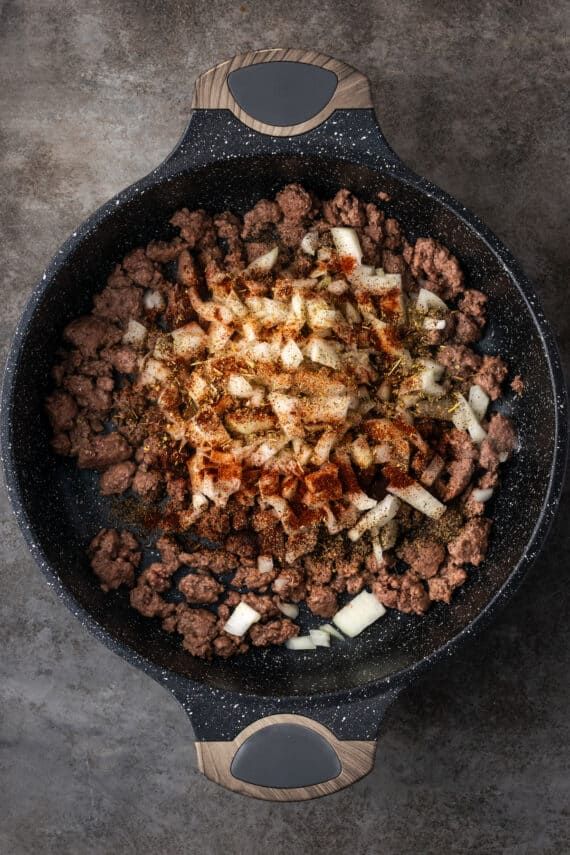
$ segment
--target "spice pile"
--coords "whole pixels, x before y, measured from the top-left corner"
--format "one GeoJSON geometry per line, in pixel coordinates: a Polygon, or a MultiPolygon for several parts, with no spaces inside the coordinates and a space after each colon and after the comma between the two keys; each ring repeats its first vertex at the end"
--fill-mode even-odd
{"type": "MultiPolygon", "coordinates": [[[[304,650],[328,644],[337,631],[330,624],[299,638],[298,605],[303,600],[314,615],[332,620],[348,635],[356,635],[390,608],[422,615],[433,601],[447,601],[486,554],[491,523],[483,512],[499,481],[498,469],[516,446],[510,419],[486,410],[500,395],[509,370],[500,356],[479,355],[471,347],[484,331],[486,296],[466,286],[458,262],[445,247],[426,237],[409,245],[397,222],[372,203],[364,204],[345,189],[324,203],[298,185],[289,185],[273,201],[262,200],[241,219],[228,212],[218,216],[182,209],[172,219],[180,234],[169,242],[155,241],[128,254],[112,272],[106,288],[94,298],[92,312],[65,327],[65,343],[53,372],[56,388],[46,400],[57,453],[77,458],[78,467],[99,470],[102,495],[131,492],[164,534],[156,543],[162,559],[138,573],[142,553],[130,531],[101,530],[89,545],[90,562],[105,591],[128,585],[132,606],[146,616],[161,618],[165,631],[178,631],[191,654],[206,657],[246,652],[250,645],[283,644],[304,650]]],[[[510,383],[519,394],[523,384],[518,376],[510,383]]]]}

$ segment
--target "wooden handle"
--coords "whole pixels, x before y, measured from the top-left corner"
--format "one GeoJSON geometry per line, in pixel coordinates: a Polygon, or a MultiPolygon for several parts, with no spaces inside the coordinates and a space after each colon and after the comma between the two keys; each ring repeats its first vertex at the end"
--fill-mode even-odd
{"type": "Polygon", "coordinates": [[[373,769],[376,745],[376,741],[350,741],[337,739],[327,727],[305,716],[289,714],[279,714],[263,718],[246,727],[232,742],[203,741],[196,743],[198,766],[201,772],[212,781],[228,789],[254,798],[277,801],[307,800],[333,793],[352,784],[373,769]],[[299,786],[299,779],[320,781],[299,786]],[[269,782],[286,781],[286,785],[274,786],[269,782]],[[330,774],[334,776],[320,780],[330,774]]]}
{"type": "MultiPolygon", "coordinates": [[[[368,78],[344,62],[314,51],[298,49],[267,49],[245,53],[223,62],[201,75],[196,81],[192,109],[229,109],[242,123],[261,133],[277,136],[294,136],[311,130],[323,122],[337,109],[372,108],[368,78]],[[312,98],[312,103],[318,104],[318,81],[306,76],[307,86],[299,86],[296,91],[287,92],[286,63],[291,72],[291,63],[300,64],[295,76],[290,76],[291,81],[298,78],[303,69],[312,66],[332,72],[328,77],[332,80],[336,75],[336,84],[332,96],[323,88],[323,97],[327,100],[314,114],[294,124],[272,123],[249,114],[237,101],[228,82],[228,77],[239,70],[252,66],[258,66],[262,63],[280,63],[283,74],[275,83],[273,90],[265,91],[265,99],[274,97],[276,111],[280,101],[291,109],[291,99],[312,98]]],[[[264,108],[271,114],[271,103],[264,108]]],[[[270,79],[266,73],[266,83],[270,79]]]]}

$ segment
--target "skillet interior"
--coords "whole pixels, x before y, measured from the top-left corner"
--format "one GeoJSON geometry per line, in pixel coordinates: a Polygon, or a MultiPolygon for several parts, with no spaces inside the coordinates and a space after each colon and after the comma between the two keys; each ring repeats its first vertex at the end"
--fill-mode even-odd
{"type": "Polygon", "coordinates": [[[555,449],[556,407],[547,351],[540,331],[524,297],[496,255],[476,233],[438,201],[396,177],[338,160],[274,155],[267,157],[238,158],[181,174],[149,188],[109,214],[96,228],[88,232],[47,286],[28,323],[15,372],[12,406],[12,453],[21,499],[32,537],[70,594],[112,636],[158,666],[218,688],[272,696],[342,691],[393,675],[430,655],[468,625],[500,589],[523,558],[546,499],[555,449]],[[109,501],[98,496],[94,475],[78,472],[72,462],[56,458],[48,449],[48,427],[42,408],[51,364],[65,323],[88,308],[92,294],[102,286],[112,266],[130,248],[169,234],[165,224],[174,210],[182,206],[245,212],[259,197],[272,195],[290,180],[297,180],[326,198],[343,186],[371,201],[380,187],[393,195],[387,210],[398,218],[409,236],[430,235],[442,241],[460,258],[471,286],[479,288],[491,297],[491,321],[481,349],[504,355],[514,372],[522,374],[527,387],[523,400],[509,400],[504,407],[515,416],[522,449],[506,467],[501,492],[489,507],[495,522],[493,541],[483,568],[472,571],[466,585],[455,595],[451,608],[439,604],[420,620],[392,612],[357,639],[332,645],[331,649],[303,657],[280,649],[256,650],[243,657],[206,664],[184,653],[176,640],[130,609],[126,593],[103,595],[86,561],[85,546],[101,525],[120,524],[109,501]]]}

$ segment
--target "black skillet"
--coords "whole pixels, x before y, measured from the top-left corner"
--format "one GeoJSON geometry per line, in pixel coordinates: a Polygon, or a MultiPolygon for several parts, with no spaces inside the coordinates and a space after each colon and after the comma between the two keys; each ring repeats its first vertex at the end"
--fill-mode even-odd
{"type": "Polygon", "coordinates": [[[400,691],[488,619],[511,596],[545,539],[558,502],[563,481],[567,433],[565,391],[556,346],[533,291],[511,254],[481,222],[452,198],[405,167],[384,140],[372,110],[367,79],[349,66],[314,52],[271,50],[249,53],[217,66],[197,79],[191,121],[175,149],[157,169],[101,207],[62,246],[35,289],[19,325],[7,363],[2,402],[2,442],[8,486],[15,512],[31,551],[52,586],[76,616],[108,646],[168,688],[187,711],[196,735],[199,766],[209,778],[241,793],[274,800],[306,799],[338,790],[367,773],[373,766],[377,735],[384,712],[400,691]],[[458,256],[472,286],[489,294],[491,320],[481,350],[502,354],[525,381],[525,395],[500,403],[517,421],[521,448],[506,468],[504,483],[490,509],[496,523],[488,559],[455,596],[451,606],[437,605],[422,619],[392,612],[356,639],[334,643],[330,650],[301,654],[281,649],[256,650],[228,661],[201,662],[184,652],[177,641],[129,608],[127,594],[103,595],[86,561],[85,546],[101,525],[120,524],[112,507],[98,496],[96,479],[50,453],[43,405],[51,365],[66,322],[89,309],[93,293],[101,288],[113,264],[132,248],[169,233],[164,228],[173,211],[183,206],[242,212],[291,181],[299,181],[327,199],[343,186],[371,201],[381,188],[391,196],[386,210],[398,219],[411,239],[423,235],[436,237],[458,256]]]}

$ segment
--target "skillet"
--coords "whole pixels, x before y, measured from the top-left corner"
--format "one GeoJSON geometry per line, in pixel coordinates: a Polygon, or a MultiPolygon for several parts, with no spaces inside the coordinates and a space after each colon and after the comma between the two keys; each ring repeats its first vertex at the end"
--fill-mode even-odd
{"type": "MultiPolygon", "coordinates": [[[[402,689],[486,623],[517,587],[544,541],[556,509],[563,484],[567,435],[566,394],[556,345],[531,286],[511,254],[481,222],[454,199],[407,168],[387,144],[374,117],[367,78],[348,65],[312,51],[275,49],[242,54],[204,73],[196,83],[190,121],[175,149],[155,170],[101,207],[68,239],[48,265],[19,323],[7,362],[2,396],[1,435],[7,483],[14,510],[30,549],[52,587],[82,623],[114,651],[164,685],[184,707],[194,727],[199,768],[210,779],[242,794],[273,800],[305,800],[339,790],[366,774],[373,767],[377,736],[384,713],[402,689]],[[179,207],[243,212],[295,180],[327,199],[343,186],[370,202],[381,189],[391,196],[384,209],[401,223],[409,239],[431,235],[458,256],[470,284],[490,297],[490,322],[480,348],[487,353],[501,353],[526,384],[523,398],[503,398],[500,407],[514,417],[521,446],[505,470],[502,487],[489,509],[495,521],[491,547],[482,567],[472,572],[449,606],[438,604],[420,619],[391,611],[358,638],[337,643],[328,650],[302,654],[282,649],[256,649],[244,656],[205,663],[186,654],[176,640],[129,608],[127,594],[103,595],[86,561],[85,546],[100,527],[121,525],[116,506],[98,494],[94,473],[79,472],[71,461],[59,459],[48,450],[49,430],[43,408],[51,365],[66,323],[89,308],[93,294],[102,286],[114,263],[133,247],[173,235],[164,225],[179,207]]],[[[144,543],[150,545],[150,534],[138,531],[144,543]]]]}

